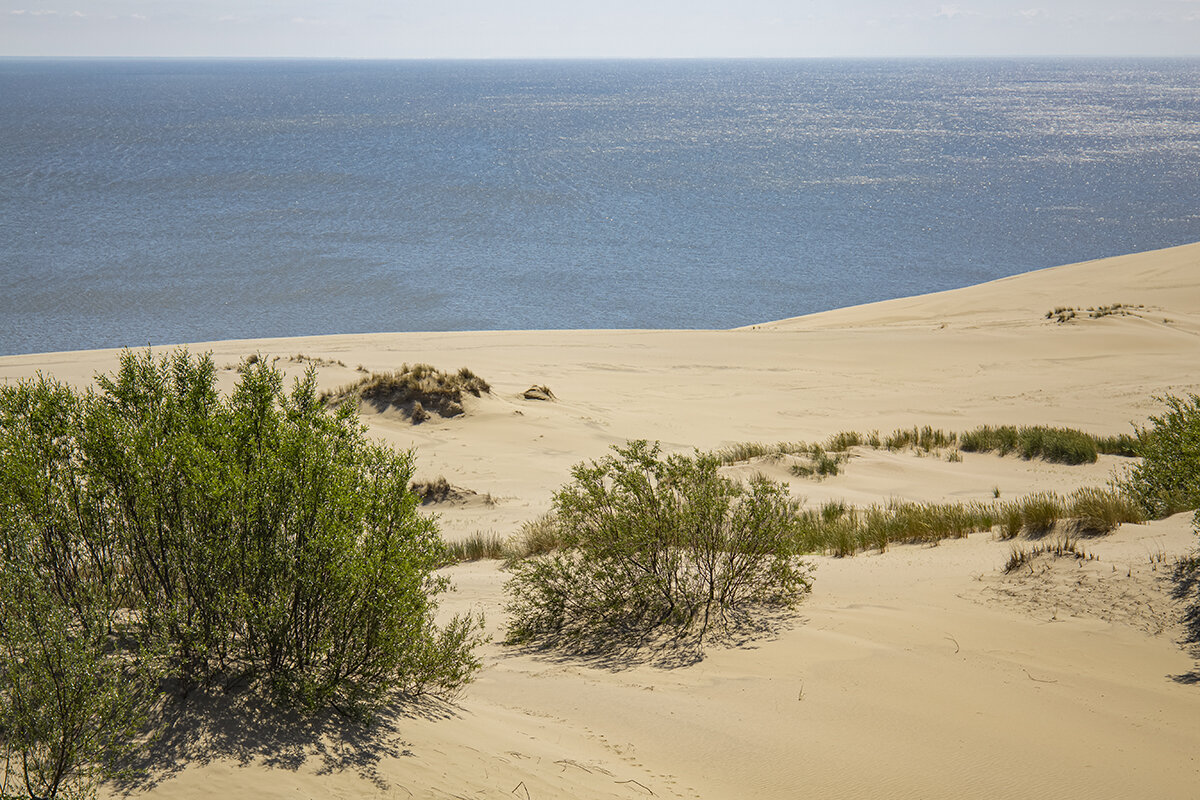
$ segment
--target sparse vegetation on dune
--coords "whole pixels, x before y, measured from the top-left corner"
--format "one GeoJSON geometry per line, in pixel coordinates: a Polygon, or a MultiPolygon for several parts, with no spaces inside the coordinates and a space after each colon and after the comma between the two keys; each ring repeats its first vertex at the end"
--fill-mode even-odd
{"type": "MultiPolygon", "coordinates": [[[[1115,303],[1107,306],[1091,307],[1086,308],[1087,318],[1098,319],[1108,316],[1137,316],[1136,312],[1145,308],[1143,304],[1136,304],[1115,303]]],[[[1059,324],[1071,322],[1078,318],[1085,311],[1079,308],[1058,306],[1046,312],[1045,319],[1052,320],[1059,324]]]]}
{"type": "Polygon", "coordinates": [[[420,500],[424,504],[443,502],[450,498],[453,492],[453,488],[443,475],[429,481],[414,481],[409,488],[420,500]]]}
{"type": "Polygon", "coordinates": [[[797,454],[806,455],[811,451],[812,446],[802,441],[780,442],[770,444],[757,442],[739,442],[718,449],[712,452],[721,464],[728,465],[745,462],[758,457],[780,458],[784,456],[797,454]]]}
{"type": "Polygon", "coordinates": [[[1059,558],[1068,557],[1083,561],[1091,561],[1096,559],[1095,554],[1090,554],[1080,546],[1076,539],[1068,535],[1058,538],[1052,543],[1035,545],[1030,548],[1019,546],[1014,546],[1003,568],[1004,574],[1010,574],[1027,566],[1032,569],[1033,562],[1044,556],[1059,558]]]}
{"type": "Polygon", "coordinates": [[[797,510],[799,543],[801,551],[846,556],[865,550],[885,550],[891,544],[935,543],[944,539],[962,538],[973,533],[995,530],[1000,539],[1010,539],[1022,535],[1037,539],[1058,528],[1072,535],[1093,536],[1112,532],[1119,524],[1145,521],[1140,509],[1127,497],[1112,489],[1083,488],[1065,497],[1044,492],[1007,502],[923,503],[900,501],[858,509],[839,501],[829,502],[818,508],[797,510]]]}
{"type": "Polygon", "coordinates": [[[830,437],[823,445],[794,441],[772,443],[746,442],[731,444],[717,450],[716,454],[722,464],[730,465],[761,457],[780,458],[790,455],[808,456],[814,466],[801,465],[792,472],[801,476],[838,474],[837,469],[820,470],[819,465],[828,458],[839,464],[846,463],[850,447],[865,447],[893,451],[914,450],[925,454],[956,448],[946,458],[952,462],[961,461],[961,452],[995,452],[1001,455],[1017,454],[1024,458],[1072,465],[1096,462],[1099,453],[1131,457],[1139,455],[1139,438],[1125,434],[1114,436],[1097,436],[1074,429],[1042,426],[982,426],[963,433],[949,432],[929,426],[913,426],[882,436],[876,431],[865,433],[844,431],[830,437]]]}
{"type": "Polygon", "coordinates": [[[353,383],[321,395],[321,402],[330,405],[341,405],[349,402],[366,403],[378,411],[398,410],[416,424],[424,421],[434,414],[443,417],[456,417],[464,412],[463,402],[465,393],[477,397],[490,393],[490,384],[465,367],[454,373],[445,372],[427,364],[404,365],[399,370],[385,373],[372,373],[353,383]]]}
{"type": "Polygon", "coordinates": [[[853,555],[862,550],[886,550],[890,544],[910,543],[933,543],[948,538],[961,538],[975,532],[990,530],[996,522],[996,509],[991,504],[979,503],[955,504],[916,503],[895,500],[889,503],[858,509],[839,501],[824,504],[819,509],[797,510],[799,545],[803,552],[826,553],[841,557],[853,555]]]}

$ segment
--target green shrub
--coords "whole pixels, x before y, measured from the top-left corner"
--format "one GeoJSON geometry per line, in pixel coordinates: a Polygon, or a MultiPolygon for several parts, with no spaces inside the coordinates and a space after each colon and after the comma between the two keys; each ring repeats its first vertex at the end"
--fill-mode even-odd
{"type": "MultiPolygon", "coordinates": [[[[285,705],[366,710],[401,692],[455,691],[477,667],[470,650],[477,637],[478,621],[457,617],[442,629],[434,624],[435,597],[447,584],[433,573],[445,556],[434,524],[416,513],[417,498],[409,490],[413,456],[370,443],[352,408],[330,411],[317,401],[312,370],[286,394],[279,371],[260,359],[242,364],[238,384],[228,399],[216,393],[214,362],[179,351],[157,360],[149,354],[124,353],[115,375],[98,378],[98,390],[81,394],[45,378],[0,388],[0,551],[6,587],[1,620],[8,652],[0,680],[0,731],[11,757],[26,759],[40,747],[63,748],[43,739],[19,737],[21,698],[50,691],[44,681],[93,671],[96,680],[69,683],[72,711],[126,723],[120,708],[135,705],[123,687],[137,687],[150,668],[142,653],[160,653],[163,673],[185,686],[218,681],[246,681],[285,705]],[[45,607],[46,633],[37,633],[21,609],[45,607]],[[30,635],[52,642],[42,662],[29,658],[30,635]],[[16,590],[9,574],[29,577],[16,590]]],[[[70,730],[79,769],[102,762],[103,753],[85,742],[86,725],[70,730]]]]}
{"type": "Polygon", "coordinates": [[[1134,498],[1149,518],[1159,518],[1200,507],[1200,396],[1190,394],[1185,398],[1169,396],[1161,400],[1166,407],[1165,413],[1150,417],[1150,424],[1139,432],[1139,452],[1142,458],[1120,483],[1121,489],[1134,498]]]}
{"type": "Polygon", "coordinates": [[[78,610],[70,607],[35,572],[31,559],[6,558],[0,590],[0,797],[16,797],[9,789],[31,798],[91,797],[99,780],[117,775],[119,760],[133,749],[140,726],[146,721],[157,674],[157,661],[144,643],[129,639],[101,601],[78,610]]]}
{"type": "Polygon", "coordinates": [[[635,440],[602,459],[573,467],[572,480],[555,494],[554,507],[563,549],[516,561],[508,586],[511,641],[593,648],[631,641],[666,626],[680,635],[693,632],[700,642],[708,630],[742,620],[754,606],[788,606],[809,589],[808,569],[796,557],[793,512],[784,486],[758,475],[746,486],[718,474],[719,458],[711,454],[661,456],[659,445],[635,440]]]}

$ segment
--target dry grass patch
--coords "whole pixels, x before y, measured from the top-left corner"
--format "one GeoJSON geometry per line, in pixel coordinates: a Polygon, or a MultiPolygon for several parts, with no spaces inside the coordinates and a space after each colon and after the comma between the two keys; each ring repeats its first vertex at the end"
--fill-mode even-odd
{"type": "Polygon", "coordinates": [[[377,411],[398,410],[416,424],[424,421],[435,414],[446,419],[464,414],[463,400],[465,393],[477,397],[492,391],[488,383],[465,367],[454,373],[445,372],[427,364],[404,365],[399,370],[385,373],[372,373],[356,382],[321,395],[321,401],[329,405],[338,405],[348,402],[366,403],[377,411]]]}

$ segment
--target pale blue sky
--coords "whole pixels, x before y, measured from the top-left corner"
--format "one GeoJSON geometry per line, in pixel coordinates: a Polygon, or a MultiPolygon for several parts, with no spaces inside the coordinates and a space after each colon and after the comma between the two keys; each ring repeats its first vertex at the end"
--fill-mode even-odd
{"type": "Polygon", "coordinates": [[[1018,55],[1200,55],[1200,0],[804,0],[608,0],[587,5],[566,0],[143,0],[0,0],[0,56],[245,56],[413,58],[602,57],[762,57],[1018,55]]]}

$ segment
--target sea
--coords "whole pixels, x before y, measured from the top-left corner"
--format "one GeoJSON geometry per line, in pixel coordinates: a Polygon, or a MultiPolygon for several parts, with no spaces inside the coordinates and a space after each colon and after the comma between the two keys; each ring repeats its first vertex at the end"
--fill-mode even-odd
{"type": "Polygon", "coordinates": [[[725,328],[961,286],[1044,267],[1200,240],[1200,59],[1074,59],[495,61],[215,60],[0,60],[0,354],[332,333],[506,329],[725,328]]]}

